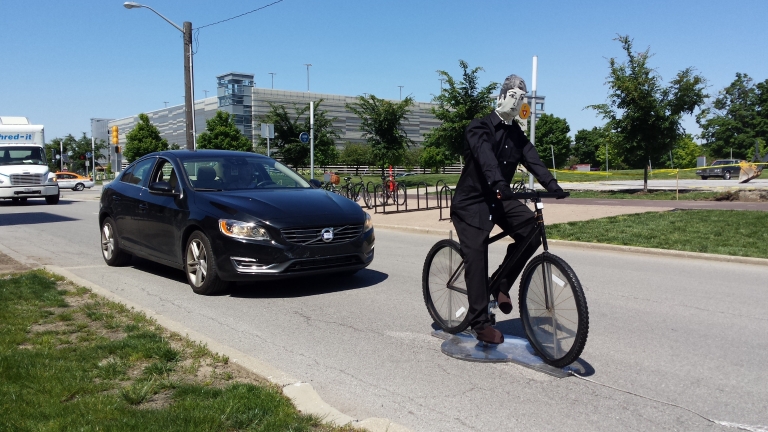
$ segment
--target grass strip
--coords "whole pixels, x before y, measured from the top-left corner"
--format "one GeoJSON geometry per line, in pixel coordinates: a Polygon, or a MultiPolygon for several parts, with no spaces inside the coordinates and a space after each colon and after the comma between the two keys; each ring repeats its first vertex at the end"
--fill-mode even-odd
{"type": "Polygon", "coordinates": [[[643,247],[749,257],[768,258],[768,213],[760,211],[716,210],[677,210],[666,212],[652,212],[617,216],[584,221],[547,225],[547,237],[553,239],[643,247]]]}
{"type": "MultiPolygon", "coordinates": [[[[570,198],[614,199],[656,200],[677,200],[678,198],[676,191],[657,190],[649,190],[648,192],[633,190],[629,191],[626,190],[622,191],[570,191],[570,198]]],[[[728,201],[738,200],[738,193],[730,192],[689,191],[688,191],[683,191],[679,193],[679,200],[728,201]]]]}
{"type": "Polygon", "coordinates": [[[55,275],[39,270],[20,274],[0,276],[0,413],[0,430],[220,431],[225,430],[270,431],[339,431],[354,430],[323,425],[318,418],[300,414],[278,387],[267,383],[228,362],[227,358],[212,353],[204,346],[167,331],[145,316],[102,298],[55,275]]]}

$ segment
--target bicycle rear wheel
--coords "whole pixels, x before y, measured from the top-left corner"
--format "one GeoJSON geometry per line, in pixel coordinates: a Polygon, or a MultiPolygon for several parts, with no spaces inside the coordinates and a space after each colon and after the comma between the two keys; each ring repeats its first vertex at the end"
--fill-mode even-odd
{"type": "Polygon", "coordinates": [[[572,268],[562,259],[545,251],[531,260],[526,267],[521,278],[519,294],[519,303],[521,319],[528,339],[536,352],[546,363],[556,367],[563,367],[570,364],[580,356],[586,343],[588,332],[588,309],[582,287],[572,268]]]}
{"type": "Polygon", "coordinates": [[[374,204],[372,195],[370,191],[369,192],[368,187],[367,185],[362,188],[361,194],[362,192],[363,199],[365,204],[368,209],[372,209],[374,204]]]}
{"type": "Polygon", "coordinates": [[[446,332],[454,334],[465,330],[469,324],[467,291],[464,276],[464,263],[459,244],[452,240],[441,240],[434,245],[427,255],[423,269],[422,283],[424,301],[429,312],[435,323],[446,332]]]}
{"type": "Polygon", "coordinates": [[[406,196],[406,190],[405,185],[401,184],[403,183],[398,183],[395,189],[394,194],[394,200],[397,204],[401,206],[405,204],[406,196]]]}

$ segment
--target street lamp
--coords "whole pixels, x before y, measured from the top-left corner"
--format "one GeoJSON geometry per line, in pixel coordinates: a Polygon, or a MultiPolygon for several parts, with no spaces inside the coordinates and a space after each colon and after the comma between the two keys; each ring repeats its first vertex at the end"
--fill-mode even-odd
{"type": "Polygon", "coordinates": [[[309,68],[313,65],[311,64],[305,64],[306,67],[307,65],[307,91],[310,92],[310,83],[309,72],[309,68]]]}
{"type": "Polygon", "coordinates": [[[272,84],[271,88],[274,89],[274,76],[276,73],[269,72],[270,76],[271,74],[272,84]]]}
{"type": "Polygon", "coordinates": [[[400,100],[402,100],[402,88],[405,87],[401,85],[397,86],[399,87],[400,95],[400,100]]]}
{"type": "Polygon", "coordinates": [[[194,96],[193,73],[193,59],[191,47],[192,43],[192,23],[186,20],[183,24],[183,28],[174,23],[151,7],[134,2],[125,2],[123,6],[127,9],[140,8],[145,8],[150,10],[177,29],[183,34],[184,50],[185,99],[186,129],[186,148],[189,150],[195,150],[196,146],[196,142],[194,118],[194,96]]]}
{"type": "Polygon", "coordinates": [[[446,80],[443,78],[439,78],[439,80],[441,83],[441,94],[443,90],[443,84],[446,80]]]}

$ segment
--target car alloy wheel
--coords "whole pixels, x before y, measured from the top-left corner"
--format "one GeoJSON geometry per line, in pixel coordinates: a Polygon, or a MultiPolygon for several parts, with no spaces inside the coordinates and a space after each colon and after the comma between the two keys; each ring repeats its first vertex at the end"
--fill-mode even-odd
{"type": "Polygon", "coordinates": [[[187,250],[187,270],[190,283],[199,288],[205,283],[208,271],[208,258],[205,247],[199,239],[193,239],[189,244],[187,250]]]}
{"type": "Polygon", "coordinates": [[[725,180],[729,180],[731,177],[731,172],[729,171],[725,171],[723,174],[723,179],[725,180]]]}
{"type": "Polygon", "coordinates": [[[115,230],[115,225],[113,220],[111,217],[107,217],[102,223],[101,228],[101,245],[103,258],[108,266],[122,266],[128,264],[131,260],[131,255],[123,250],[120,246],[119,239],[115,230]]]}
{"type": "Polygon", "coordinates": [[[114,235],[111,224],[103,224],[101,235],[102,251],[105,260],[111,260],[114,254],[115,246],[115,242],[114,235]]]}
{"type": "Polygon", "coordinates": [[[73,189],[75,191],[82,191],[84,188],[84,184],[80,183],[77,183],[73,189]]]}

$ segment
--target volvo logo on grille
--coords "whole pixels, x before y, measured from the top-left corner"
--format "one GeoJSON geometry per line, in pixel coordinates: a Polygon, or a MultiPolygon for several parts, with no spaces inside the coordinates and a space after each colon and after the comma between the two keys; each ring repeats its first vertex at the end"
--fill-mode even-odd
{"type": "Polygon", "coordinates": [[[321,237],[324,242],[328,242],[332,241],[334,237],[333,228],[324,228],[321,232],[321,237]]]}

